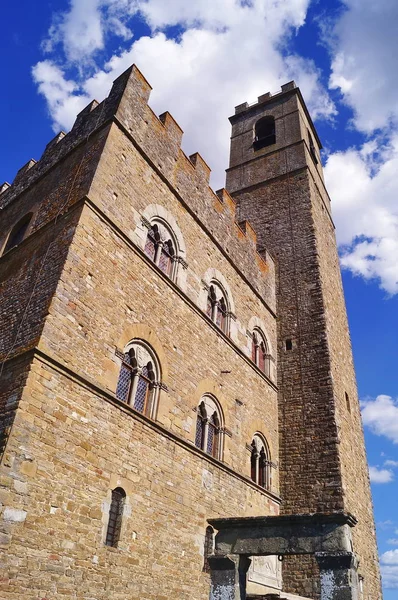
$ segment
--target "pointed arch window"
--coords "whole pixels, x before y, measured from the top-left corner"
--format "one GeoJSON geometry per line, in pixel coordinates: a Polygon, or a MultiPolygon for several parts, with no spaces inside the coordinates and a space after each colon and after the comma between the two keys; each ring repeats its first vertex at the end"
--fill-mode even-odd
{"type": "Polygon", "coordinates": [[[172,279],[175,279],[176,251],[176,243],[173,234],[166,224],[160,221],[152,223],[150,228],[148,231],[144,249],[145,254],[159,267],[159,269],[172,279]]]}
{"type": "Polygon", "coordinates": [[[221,460],[222,454],[222,434],[223,434],[221,410],[215,398],[209,395],[205,395],[198,407],[197,412],[197,419],[195,437],[195,445],[199,448],[217,459],[221,460]]]}
{"type": "Polygon", "coordinates": [[[265,375],[270,376],[270,356],[268,350],[268,345],[265,337],[263,333],[259,329],[255,329],[252,334],[252,343],[251,354],[252,360],[256,365],[265,375]]]}
{"type": "Polygon", "coordinates": [[[159,362],[152,348],[142,340],[133,340],[124,352],[116,390],[116,397],[120,400],[129,404],[137,411],[150,417],[154,418],[156,414],[159,390],[161,385],[161,379],[159,362]]]}
{"type": "Polygon", "coordinates": [[[275,118],[272,116],[265,116],[257,121],[255,125],[255,129],[254,133],[255,135],[253,145],[254,149],[256,150],[272,145],[276,143],[275,122],[275,118]]]}
{"type": "Polygon", "coordinates": [[[228,308],[227,297],[221,286],[214,282],[212,282],[208,291],[206,312],[209,317],[222,331],[228,335],[229,331],[229,312],[228,308]]]}
{"type": "Polygon", "coordinates": [[[268,447],[264,438],[259,433],[254,435],[251,445],[251,455],[250,459],[251,475],[251,479],[256,483],[265,489],[270,489],[271,482],[270,467],[270,461],[268,447]]]}
{"type": "Polygon", "coordinates": [[[126,495],[126,494],[123,488],[117,487],[112,492],[111,504],[110,505],[108,521],[105,544],[112,547],[117,547],[120,537],[123,513],[126,495]]]}
{"type": "Polygon", "coordinates": [[[14,226],[10,232],[5,246],[3,252],[3,254],[8,251],[20,244],[26,236],[26,234],[32,218],[32,213],[28,213],[21,218],[14,226]]]}

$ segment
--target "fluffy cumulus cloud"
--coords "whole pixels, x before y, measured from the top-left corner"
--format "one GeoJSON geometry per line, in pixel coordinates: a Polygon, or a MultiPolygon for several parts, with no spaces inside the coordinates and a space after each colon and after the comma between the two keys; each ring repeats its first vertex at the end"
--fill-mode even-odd
{"type": "Polygon", "coordinates": [[[378,279],[382,288],[390,295],[398,293],[398,180],[396,176],[398,169],[398,133],[387,140],[376,139],[366,143],[359,149],[351,148],[345,151],[332,154],[328,158],[325,169],[325,176],[333,204],[333,211],[338,239],[341,246],[341,265],[367,280],[378,279]]]}
{"type": "Polygon", "coordinates": [[[398,404],[392,397],[385,395],[379,395],[376,399],[372,400],[364,401],[362,405],[362,417],[364,425],[368,427],[374,434],[384,436],[391,440],[394,444],[398,444],[398,404]]]}
{"type": "Polygon", "coordinates": [[[346,9],[338,21],[333,32],[333,37],[330,41],[333,51],[332,71],[330,81],[332,87],[340,89],[346,102],[354,109],[354,121],[357,128],[367,133],[372,133],[376,129],[384,129],[391,121],[398,123],[398,72],[396,68],[396,57],[398,53],[398,37],[396,33],[396,25],[398,18],[398,3],[393,0],[343,0],[346,9]]]}
{"type": "Polygon", "coordinates": [[[384,586],[388,589],[398,589],[398,549],[393,549],[395,550],[390,550],[383,553],[380,558],[381,566],[381,572],[384,586]]]}
{"type": "Polygon", "coordinates": [[[370,479],[372,483],[380,484],[393,482],[394,478],[394,473],[389,469],[380,469],[374,466],[370,466],[369,471],[370,479]]]}
{"type": "MultiPolygon", "coordinates": [[[[46,56],[32,70],[40,92],[46,99],[55,130],[70,128],[77,112],[94,97],[100,100],[107,94],[114,79],[132,63],[136,63],[153,87],[151,105],[157,114],[169,109],[185,131],[183,148],[189,154],[198,150],[213,169],[212,185],[219,188],[224,182],[224,170],[228,163],[229,126],[228,119],[234,106],[245,101],[254,102],[259,94],[278,91],[282,83],[294,78],[301,88],[313,117],[332,119],[337,115],[336,107],[322,84],[319,69],[313,61],[290,52],[286,42],[304,25],[310,0],[197,0],[191,3],[184,0],[70,0],[69,9],[65,13],[56,14],[43,46],[46,56]]],[[[345,8],[333,23],[324,19],[323,37],[327,40],[331,58],[330,88],[341,91],[341,100],[353,110],[352,125],[368,137],[364,145],[328,155],[326,178],[332,198],[343,267],[368,280],[376,280],[389,295],[398,293],[398,212],[396,200],[398,189],[396,174],[398,165],[398,72],[394,63],[398,50],[398,38],[395,34],[398,4],[392,0],[343,0],[345,8]]]]}
{"type": "Polygon", "coordinates": [[[69,12],[56,17],[45,46],[48,58],[34,67],[33,75],[47,101],[55,129],[69,129],[74,119],[77,105],[85,104],[93,96],[100,100],[107,94],[113,80],[131,64],[136,63],[153,87],[151,105],[158,114],[169,109],[185,131],[184,148],[188,154],[199,150],[214,171],[213,185],[218,188],[224,184],[224,171],[228,162],[229,128],[228,117],[233,111],[234,106],[245,101],[255,101],[258,96],[268,91],[278,91],[283,83],[294,78],[300,85],[313,114],[319,117],[329,118],[335,114],[335,107],[320,82],[319,73],[313,62],[285,52],[282,45],[292,32],[304,24],[309,0],[254,0],[250,2],[227,0],[187,2],[183,0],[171,0],[166,3],[162,0],[94,0],[84,3],[72,0],[69,12]],[[110,33],[123,39],[122,49],[104,60],[104,41],[110,33]],[[150,34],[125,41],[133,34],[134,16],[144,21],[150,34]],[[64,85],[59,81],[63,70],[65,74],[72,68],[75,74],[72,84],[64,74],[64,85]],[[169,27],[178,28],[179,36],[168,36],[169,27]]]}
{"type": "Polygon", "coordinates": [[[381,0],[376,3],[371,0],[343,0],[344,9],[333,27],[328,27],[324,34],[330,48],[332,61],[331,68],[330,87],[340,91],[343,102],[353,110],[352,126],[364,134],[368,140],[361,148],[352,148],[330,155],[326,168],[326,179],[332,196],[339,240],[342,245],[342,266],[368,280],[377,279],[381,287],[389,294],[396,294],[398,290],[398,208],[397,204],[398,184],[396,176],[398,165],[398,73],[395,63],[395,58],[398,52],[398,38],[396,34],[396,24],[398,17],[398,3],[391,0],[381,0]]]}

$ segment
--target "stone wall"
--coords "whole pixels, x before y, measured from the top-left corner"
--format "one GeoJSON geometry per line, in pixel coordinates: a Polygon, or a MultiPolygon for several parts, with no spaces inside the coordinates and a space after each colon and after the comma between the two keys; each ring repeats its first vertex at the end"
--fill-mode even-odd
{"type": "Polygon", "coordinates": [[[188,159],[180,149],[181,130],[168,113],[157,118],[146,104],[149,86],[134,67],[118,79],[108,99],[99,105],[93,103],[79,115],[71,132],[52,141],[39,162],[24,167],[1,197],[5,233],[28,211],[34,215],[25,241],[0,257],[0,269],[9,295],[2,308],[5,319],[13,318],[19,339],[10,334],[4,344],[4,378],[10,382],[20,359],[25,369],[16,381],[13,423],[1,468],[2,538],[5,576],[0,584],[4,600],[47,598],[125,599],[127,593],[135,597],[205,599],[209,590],[208,576],[202,572],[204,535],[207,517],[279,513],[279,473],[276,359],[275,268],[273,259],[258,243],[249,222],[236,222],[234,201],[224,189],[215,195],[208,185],[209,169],[198,154],[188,159]],[[135,338],[147,340],[160,361],[162,385],[157,413],[153,421],[116,399],[115,394],[123,350],[135,338]],[[184,254],[176,281],[171,281],[143,252],[147,229],[145,223],[151,215],[161,215],[177,228],[184,254]],[[212,393],[220,403],[225,427],[220,462],[194,447],[198,403],[204,393],[212,393]],[[227,290],[232,310],[230,336],[224,334],[205,314],[208,281],[220,277],[227,290]],[[257,431],[265,435],[272,459],[270,491],[266,491],[250,480],[250,442],[257,431]],[[128,493],[119,548],[103,545],[112,490],[121,485],[128,493]],[[273,358],[270,378],[251,362],[251,336],[254,326],[262,326],[273,358]]]}
{"type": "MultiPolygon", "coordinates": [[[[239,218],[251,220],[260,242],[270,248],[277,260],[278,364],[282,512],[286,513],[350,511],[360,520],[353,532],[355,551],[360,558],[366,598],[381,598],[374,527],[367,468],[344,301],[333,225],[330,214],[330,205],[323,181],[318,148],[312,155],[309,145],[308,131],[314,132],[301,100],[300,94],[292,89],[239,112],[232,119],[231,166],[227,174],[227,188],[237,201],[239,218]],[[250,155],[248,136],[253,134],[254,122],[264,114],[275,114],[278,143],[250,155]],[[248,154],[243,165],[237,161],[239,143],[245,147],[248,154]],[[349,396],[352,408],[348,415],[345,393],[349,396]]],[[[284,564],[284,583],[288,590],[307,596],[317,595],[317,569],[312,559],[288,559],[284,564]]]]}

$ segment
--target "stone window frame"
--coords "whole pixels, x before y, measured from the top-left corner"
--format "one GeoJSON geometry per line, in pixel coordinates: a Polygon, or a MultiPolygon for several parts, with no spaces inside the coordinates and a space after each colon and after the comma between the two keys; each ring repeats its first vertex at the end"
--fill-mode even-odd
{"type": "Polygon", "coordinates": [[[274,353],[271,341],[271,337],[267,331],[266,325],[261,319],[256,316],[252,316],[249,321],[248,328],[246,332],[247,338],[246,354],[250,357],[251,361],[270,381],[275,382],[276,380],[276,361],[274,357],[274,353]],[[264,343],[267,349],[266,360],[266,369],[262,370],[259,366],[253,359],[253,335],[255,332],[259,336],[264,343]]]}
{"type": "Polygon", "coordinates": [[[224,436],[225,431],[224,424],[224,418],[220,403],[214,395],[210,393],[205,393],[202,396],[196,410],[197,416],[195,431],[195,446],[207,454],[221,461],[223,456],[224,436]],[[212,431],[212,445],[210,446],[210,431],[212,431]]]}
{"type": "Polygon", "coordinates": [[[127,344],[120,358],[120,367],[118,380],[115,394],[117,398],[139,412],[154,420],[157,415],[160,391],[163,386],[162,381],[162,376],[160,363],[155,351],[145,340],[136,337],[127,344]],[[138,403],[141,402],[141,397],[144,392],[142,411],[138,407],[138,403]]]}
{"type": "Polygon", "coordinates": [[[206,271],[202,281],[202,288],[199,297],[199,306],[212,322],[227,336],[236,342],[236,319],[235,310],[232,293],[229,285],[225,277],[217,269],[211,268],[206,271]],[[218,310],[222,297],[225,304],[224,312],[225,316],[225,320],[221,328],[217,322],[218,310]],[[212,287],[215,293],[215,297],[211,297],[212,287]],[[211,316],[210,313],[210,308],[209,301],[211,305],[211,316]]]}
{"type": "Polygon", "coordinates": [[[143,212],[138,216],[139,222],[134,233],[135,240],[142,250],[155,265],[172,281],[185,291],[188,265],[186,261],[186,248],[184,239],[180,228],[176,220],[171,212],[167,210],[161,205],[156,204],[152,204],[147,206],[143,212]],[[155,239],[155,253],[154,257],[149,256],[146,247],[149,233],[155,225],[160,231],[159,239],[155,239]],[[163,249],[170,255],[170,247],[172,247],[172,257],[171,270],[168,274],[163,270],[159,264],[162,254],[163,249]]]}
{"type": "Polygon", "coordinates": [[[253,328],[251,336],[252,340],[251,355],[252,362],[270,379],[271,368],[270,367],[271,355],[269,351],[269,345],[266,337],[264,333],[260,327],[257,326],[253,328]],[[263,357],[260,355],[263,354],[263,357]]]}
{"type": "Polygon", "coordinates": [[[29,234],[31,227],[34,214],[33,212],[28,212],[23,215],[13,226],[10,230],[6,238],[1,255],[3,255],[19,245],[29,234]],[[18,239],[18,235],[22,230],[22,236],[18,239]],[[18,241],[14,241],[17,237],[18,241]]]}
{"type": "Polygon", "coordinates": [[[269,445],[264,435],[258,431],[253,435],[250,447],[250,477],[252,481],[264,489],[270,491],[272,482],[271,473],[271,468],[273,464],[271,460],[269,445]]]}
{"type": "Polygon", "coordinates": [[[104,544],[107,546],[117,548],[120,540],[124,510],[127,496],[125,490],[121,487],[117,487],[111,491],[111,502],[109,506],[108,519],[104,544]]]}
{"type": "Polygon", "coordinates": [[[276,144],[276,126],[275,117],[272,115],[266,115],[261,117],[254,123],[253,128],[253,146],[254,150],[258,150],[276,144]]]}

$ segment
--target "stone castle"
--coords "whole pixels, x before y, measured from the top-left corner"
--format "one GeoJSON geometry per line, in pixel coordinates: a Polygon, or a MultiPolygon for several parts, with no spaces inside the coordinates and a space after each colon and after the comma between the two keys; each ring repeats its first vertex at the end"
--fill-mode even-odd
{"type": "Polygon", "coordinates": [[[231,153],[225,188],[214,193],[209,186],[210,169],[199,153],[187,157],[180,148],[182,130],[168,112],[157,117],[147,104],[151,87],[134,65],[117,79],[103,103],[91,102],[78,116],[71,132],[54,137],[38,162],[32,160],[19,170],[12,185],[2,184],[0,199],[1,414],[0,527],[1,564],[0,597],[5,600],[167,600],[195,600],[245,598],[381,600],[381,594],[371,497],[353,362],[329,197],[324,185],[320,154],[320,142],[299,89],[291,81],[277,95],[263,94],[254,105],[240,104],[232,117],[231,153]],[[225,526],[245,531],[246,541],[232,547],[225,526]],[[257,545],[263,524],[273,539],[257,545]],[[340,577],[338,586],[330,592],[330,575],[340,577]],[[232,565],[231,554],[241,557],[236,571],[232,565]],[[329,536],[340,538],[336,546],[328,545],[329,536]],[[241,554],[253,558],[243,567],[241,554]]]}

